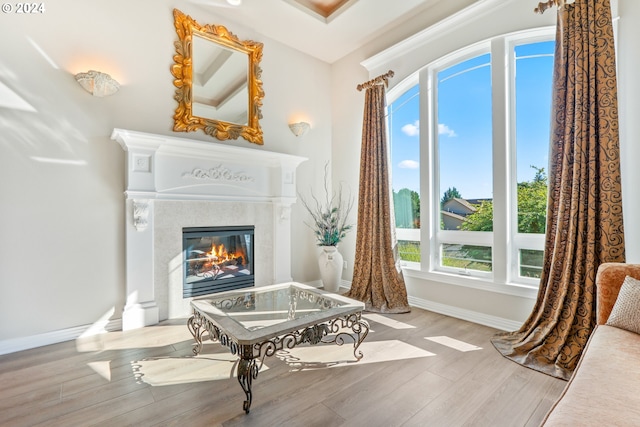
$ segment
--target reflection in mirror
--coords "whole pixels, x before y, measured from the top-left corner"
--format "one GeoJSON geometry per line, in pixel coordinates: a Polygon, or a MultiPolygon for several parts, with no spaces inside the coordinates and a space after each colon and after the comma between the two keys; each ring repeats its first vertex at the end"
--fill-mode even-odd
{"type": "Polygon", "coordinates": [[[200,117],[244,125],[248,125],[248,112],[249,98],[247,73],[248,65],[247,56],[243,53],[221,46],[217,45],[202,37],[194,35],[192,47],[193,51],[193,115],[200,117]]]}
{"type": "Polygon", "coordinates": [[[206,133],[220,140],[243,138],[254,143],[263,144],[263,136],[260,124],[262,99],[264,94],[260,77],[261,70],[259,65],[262,55],[262,44],[251,41],[241,41],[223,26],[206,25],[202,26],[190,17],[174,8],[174,21],[179,40],[175,42],[176,53],[171,71],[175,79],[177,107],[174,116],[174,131],[194,131],[201,129],[206,133]]]}

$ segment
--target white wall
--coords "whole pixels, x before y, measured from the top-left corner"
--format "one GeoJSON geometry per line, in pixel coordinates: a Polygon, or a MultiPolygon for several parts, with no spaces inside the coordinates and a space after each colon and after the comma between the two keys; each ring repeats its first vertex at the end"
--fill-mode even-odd
{"type": "Polygon", "coordinates": [[[617,59],[618,69],[619,104],[621,152],[622,187],[623,193],[623,211],[625,222],[625,241],[627,262],[634,263],[640,263],[640,201],[640,192],[637,187],[640,182],[640,169],[638,165],[640,161],[640,121],[638,117],[640,113],[640,81],[638,74],[640,67],[640,57],[637,53],[637,46],[640,39],[640,3],[636,0],[619,0],[618,9],[620,17],[618,25],[618,55],[617,59]]]}
{"type": "MultiPolygon", "coordinates": [[[[171,135],[176,104],[170,67],[173,62],[175,33],[172,10],[175,6],[200,22],[225,25],[241,39],[252,39],[265,43],[262,65],[265,96],[263,110],[264,147],[241,140],[226,143],[256,149],[288,153],[311,158],[297,169],[301,189],[322,185],[321,167],[330,157],[331,119],[330,66],[254,32],[238,23],[218,19],[214,8],[202,9],[193,2],[161,0],[100,0],[89,2],[58,0],[45,4],[46,12],[40,15],[2,14],[1,21],[3,37],[0,43],[0,82],[21,96],[36,111],[21,111],[4,105],[6,97],[0,98],[0,288],[0,348],[27,338],[90,325],[102,318],[118,321],[124,301],[124,151],[109,137],[113,127],[171,135]],[[107,98],[93,98],[76,83],[73,74],[91,69],[107,72],[123,84],[119,93],[107,98]],[[300,139],[293,136],[286,125],[294,118],[308,118],[313,129],[300,139]]],[[[291,212],[294,225],[293,253],[302,254],[293,264],[293,277],[299,280],[315,280],[318,276],[312,233],[302,225],[299,205],[291,212]]],[[[199,132],[175,135],[221,143],[199,132]]]]}
{"type": "MultiPolygon", "coordinates": [[[[533,9],[537,3],[527,4],[517,0],[493,1],[495,7],[485,14],[474,14],[463,27],[459,25],[437,32],[423,46],[407,50],[402,56],[386,61],[370,60],[395,44],[476,2],[459,0],[438,3],[435,9],[415,17],[405,26],[395,32],[386,33],[360,50],[349,55],[333,65],[333,146],[334,180],[344,181],[354,188],[358,186],[358,170],[364,94],[355,90],[355,85],[392,69],[397,73],[390,82],[390,89],[433,60],[476,41],[523,29],[555,25],[556,13],[555,8],[542,15],[534,14],[533,9]],[[361,65],[363,61],[372,68],[370,72],[361,65]]],[[[629,261],[640,262],[640,226],[634,219],[640,215],[640,194],[632,191],[633,183],[640,182],[640,169],[631,165],[640,160],[640,122],[634,119],[640,109],[640,84],[636,77],[640,64],[633,46],[640,38],[640,29],[634,23],[640,19],[640,3],[636,0],[620,0],[619,67],[621,140],[627,256],[629,261]]],[[[410,299],[413,304],[449,314],[469,318],[499,327],[517,326],[526,319],[534,304],[535,292],[496,293],[482,289],[459,286],[419,273],[405,272],[405,278],[410,299]]],[[[343,255],[352,267],[355,250],[355,232],[342,245],[343,255]]],[[[350,278],[352,273],[351,267],[346,276],[350,278]]]]}

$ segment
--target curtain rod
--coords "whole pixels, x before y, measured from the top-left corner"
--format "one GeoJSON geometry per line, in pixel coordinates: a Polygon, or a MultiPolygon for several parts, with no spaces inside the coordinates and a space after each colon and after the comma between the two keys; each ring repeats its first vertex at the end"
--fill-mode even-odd
{"type": "Polygon", "coordinates": [[[535,13],[543,14],[546,10],[554,6],[556,6],[560,7],[564,5],[565,1],[563,0],[550,0],[546,2],[540,2],[536,8],[534,10],[535,13]]]}
{"type": "Polygon", "coordinates": [[[358,85],[357,88],[358,91],[362,91],[363,89],[367,89],[373,86],[378,84],[383,83],[387,86],[388,86],[388,79],[394,76],[394,72],[390,69],[388,72],[377,77],[373,79],[358,85]]]}

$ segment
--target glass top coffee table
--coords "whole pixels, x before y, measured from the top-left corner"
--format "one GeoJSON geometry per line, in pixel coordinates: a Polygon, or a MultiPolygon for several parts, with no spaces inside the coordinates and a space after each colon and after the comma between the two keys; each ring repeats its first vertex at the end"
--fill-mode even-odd
{"type": "Polygon", "coordinates": [[[300,344],[334,343],[338,345],[353,341],[355,358],[359,360],[364,356],[358,348],[369,332],[368,323],[360,317],[365,303],[299,283],[292,282],[275,285],[230,291],[192,300],[193,315],[189,319],[187,325],[196,342],[193,352],[196,356],[202,351],[203,337],[207,334],[208,338],[228,347],[231,353],[240,357],[237,369],[237,378],[246,396],[243,406],[244,412],[249,413],[252,400],[251,381],[256,379],[265,357],[270,356],[283,349],[291,349],[300,344]]]}

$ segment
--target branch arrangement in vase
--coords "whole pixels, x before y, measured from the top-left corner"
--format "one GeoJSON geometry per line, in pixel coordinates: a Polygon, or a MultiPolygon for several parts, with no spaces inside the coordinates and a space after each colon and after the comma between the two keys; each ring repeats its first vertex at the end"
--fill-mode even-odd
{"type": "Polygon", "coordinates": [[[340,241],[345,237],[347,232],[352,228],[352,224],[347,223],[348,217],[354,203],[353,196],[344,196],[342,184],[341,184],[336,195],[329,191],[328,174],[329,163],[325,164],[324,181],[324,200],[320,201],[312,191],[311,196],[313,203],[309,203],[299,194],[300,201],[313,219],[312,223],[306,222],[304,223],[313,230],[316,237],[318,246],[337,246],[340,241]]]}

